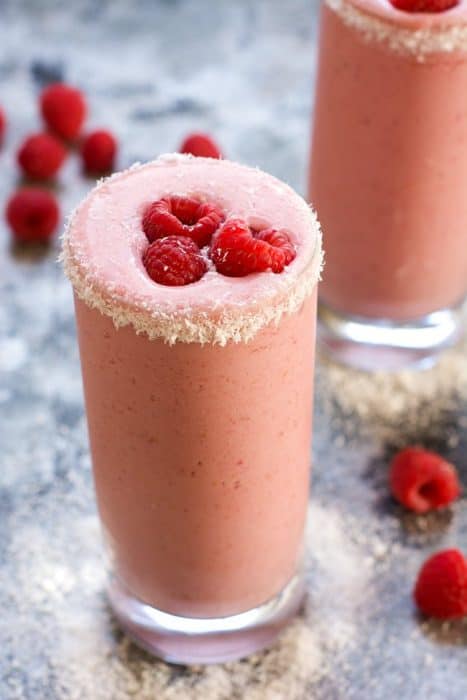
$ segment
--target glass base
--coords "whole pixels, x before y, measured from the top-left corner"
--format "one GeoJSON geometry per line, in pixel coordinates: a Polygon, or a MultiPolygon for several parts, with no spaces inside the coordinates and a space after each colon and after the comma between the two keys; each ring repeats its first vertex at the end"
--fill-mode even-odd
{"type": "Polygon", "coordinates": [[[318,313],[318,341],[321,348],[333,359],[343,364],[368,371],[381,370],[398,370],[406,368],[427,368],[435,364],[441,351],[456,344],[463,334],[463,319],[462,306],[437,311],[415,320],[406,322],[372,319],[356,316],[349,316],[339,313],[320,301],[318,313]]]}
{"type": "Polygon", "coordinates": [[[192,618],[178,616],[161,611],[137,599],[117,580],[112,580],[108,589],[110,604],[121,626],[136,643],[147,651],[168,662],[180,664],[205,664],[218,663],[241,658],[270,645],[282,630],[301,608],[305,593],[303,578],[297,574],[276,597],[255,608],[239,614],[221,618],[192,618]]]}

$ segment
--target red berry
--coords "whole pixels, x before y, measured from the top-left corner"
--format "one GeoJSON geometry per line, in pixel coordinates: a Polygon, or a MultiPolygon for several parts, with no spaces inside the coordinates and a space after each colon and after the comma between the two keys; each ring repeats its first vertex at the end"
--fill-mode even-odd
{"type": "Polygon", "coordinates": [[[55,197],[49,192],[36,188],[22,188],[12,195],[7,204],[6,211],[6,218],[17,242],[47,242],[56,228],[59,218],[59,208],[55,197]]]}
{"type": "Polygon", "coordinates": [[[209,244],[213,235],[217,230],[224,219],[222,211],[215,203],[201,202],[193,198],[178,196],[168,196],[150,204],[145,211],[142,222],[142,227],[150,242],[169,235],[186,236],[192,239],[200,247],[209,244]]]}
{"type": "Polygon", "coordinates": [[[457,549],[449,549],[437,553],[428,559],[422,567],[419,573],[413,594],[416,604],[423,613],[429,616],[444,619],[459,618],[467,615],[467,562],[462,552],[457,549]]]}
{"type": "Polygon", "coordinates": [[[81,154],[85,170],[90,173],[106,173],[112,171],[117,150],[117,142],[115,138],[109,131],[103,130],[96,130],[85,137],[81,146],[81,154]]]}
{"type": "Polygon", "coordinates": [[[200,133],[192,133],[185,138],[180,147],[180,153],[189,154],[199,157],[206,157],[218,159],[222,159],[222,153],[220,149],[213,139],[208,134],[200,133]]]}
{"type": "Polygon", "coordinates": [[[253,231],[243,219],[231,219],[226,222],[214,237],[211,245],[210,256],[214,263],[218,272],[228,276],[238,277],[245,276],[251,273],[270,270],[275,273],[280,273],[295,257],[296,253],[287,231],[269,228],[259,232],[253,231]]]}
{"type": "Polygon", "coordinates": [[[4,112],[2,108],[0,106],[0,145],[2,144],[4,137],[6,126],[6,117],[4,112]]]}
{"type": "Polygon", "coordinates": [[[406,507],[418,513],[424,513],[430,510],[445,507],[457,498],[460,492],[460,487],[455,467],[435,453],[417,447],[409,447],[396,454],[391,463],[389,479],[392,493],[395,498],[406,507]]]}
{"type": "Polygon", "coordinates": [[[85,119],[87,108],[83,94],[77,89],[62,83],[53,83],[44,89],[40,97],[40,103],[42,115],[47,126],[54,132],[61,137],[67,139],[73,139],[78,136],[85,119]]]}
{"type": "Polygon", "coordinates": [[[171,235],[154,241],[148,247],[143,256],[143,264],[152,280],[164,285],[175,286],[186,285],[198,281],[205,273],[207,269],[207,264],[195,242],[185,236],[175,236],[171,235]]]}
{"type": "Polygon", "coordinates": [[[38,133],[30,136],[24,141],[17,154],[18,164],[26,175],[32,178],[41,179],[47,179],[52,177],[58,172],[66,157],[67,153],[63,145],[53,136],[46,133],[38,133]]]}
{"type": "Polygon", "coordinates": [[[391,0],[393,6],[400,10],[413,13],[439,13],[450,9],[458,5],[459,0],[391,0]]]}

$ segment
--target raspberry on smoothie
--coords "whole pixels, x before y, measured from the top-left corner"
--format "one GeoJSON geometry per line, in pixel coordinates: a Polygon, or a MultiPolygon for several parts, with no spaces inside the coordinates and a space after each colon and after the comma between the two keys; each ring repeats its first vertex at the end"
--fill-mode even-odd
{"type": "Polygon", "coordinates": [[[278,230],[271,227],[255,232],[243,219],[229,219],[214,236],[211,245],[210,256],[214,263],[217,271],[227,276],[240,277],[256,272],[263,272],[269,270],[275,273],[280,273],[294,259],[296,254],[294,246],[286,230],[278,230]]]}
{"type": "Polygon", "coordinates": [[[403,11],[413,13],[437,13],[444,12],[458,5],[459,0],[391,0],[392,5],[396,8],[403,11]]]}
{"type": "Polygon", "coordinates": [[[190,238],[186,236],[176,236],[170,235],[154,240],[143,253],[143,263],[151,279],[157,283],[172,286],[179,286],[188,284],[198,281],[207,272],[207,265],[197,244],[190,238]]]}
{"type": "Polygon", "coordinates": [[[164,197],[150,204],[145,210],[142,222],[142,227],[149,241],[169,235],[188,236],[200,247],[207,245],[225,217],[220,207],[214,203],[200,201],[193,197],[183,197],[174,195],[164,197]]]}

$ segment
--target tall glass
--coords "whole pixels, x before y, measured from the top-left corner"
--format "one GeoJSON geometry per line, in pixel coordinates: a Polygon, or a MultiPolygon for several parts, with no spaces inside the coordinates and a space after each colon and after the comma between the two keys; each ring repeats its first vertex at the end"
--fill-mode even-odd
{"type": "MultiPolygon", "coordinates": [[[[297,235],[310,237],[286,280],[270,273],[255,279],[206,279],[206,293],[221,283],[238,306],[235,324],[217,303],[198,317],[198,327],[190,315],[205,293],[199,282],[174,294],[191,295],[191,303],[173,307],[180,335],[168,338],[165,312],[155,324],[159,306],[149,310],[138,300],[129,310],[105,295],[101,266],[91,281],[89,259],[83,276],[83,250],[92,258],[101,254],[100,210],[110,206],[115,226],[108,238],[120,236],[119,221],[125,219],[125,211],[162,187],[166,191],[174,187],[173,176],[182,180],[213,197],[208,185],[233,176],[239,187],[260,186],[261,198],[271,198],[263,218],[274,212],[282,185],[270,176],[223,161],[217,165],[183,160],[173,165],[156,162],[122,175],[95,190],[75,215],[65,239],[64,263],[75,288],[76,316],[97,499],[105,537],[113,560],[109,596],[114,612],[130,635],[150,651],[170,661],[185,663],[212,662],[241,657],[270,643],[302,604],[303,586],[300,570],[302,538],[308,502],[317,280],[321,256],[318,225],[300,198],[287,188],[288,203],[281,197],[286,212],[299,211],[304,228],[297,235]],[[211,338],[198,334],[211,323],[211,338]],[[129,312],[130,323],[121,325],[123,312],[129,312]],[[259,305],[254,290],[266,292],[259,305]],[[219,342],[219,330],[230,335],[219,342]],[[125,202],[126,188],[133,192],[125,202]]],[[[173,288],[158,288],[158,304],[172,302],[173,288]]],[[[129,269],[126,293],[137,295],[129,269]]],[[[121,263],[118,248],[114,252],[112,275],[121,263]]]]}
{"type": "Polygon", "coordinates": [[[434,362],[440,350],[455,343],[462,331],[461,307],[467,291],[467,8],[464,2],[447,12],[416,14],[398,10],[387,0],[326,0],[322,8],[318,71],[311,157],[309,196],[319,210],[326,237],[326,272],[320,292],[319,335],[326,350],[338,360],[368,369],[395,368],[412,365],[426,366],[434,362]]]}

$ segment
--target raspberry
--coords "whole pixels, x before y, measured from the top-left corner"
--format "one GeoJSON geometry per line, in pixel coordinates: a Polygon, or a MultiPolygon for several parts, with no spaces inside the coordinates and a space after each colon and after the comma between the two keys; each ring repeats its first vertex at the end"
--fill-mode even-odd
{"type": "Polygon", "coordinates": [[[218,272],[228,276],[237,277],[245,276],[251,273],[270,270],[275,273],[280,273],[295,257],[296,253],[287,231],[270,228],[257,232],[253,231],[243,219],[231,219],[224,224],[213,239],[210,251],[210,256],[214,263],[218,272]]]}
{"type": "Polygon", "coordinates": [[[180,153],[189,154],[199,157],[206,157],[218,159],[222,159],[222,152],[215,142],[208,134],[200,133],[192,133],[185,138],[180,147],[180,153]]]}
{"type": "Polygon", "coordinates": [[[109,131],[103,130],[98,130],[89,134],[85,137],[81,146],[81,154],[85,170],[89,173],[106,173],[112,171],[117,150],[117,142],[114,136],[109,131]]]}
{"type": "Polygon", "coordinates": [[[5,114],[2,108],[0,106],[0,145],[2,144],[4,137],[6,126],[6,119],[5,114]]]}
{"type": "Polygon", "coordinates": [[[32,178],[39,179],[47,179],[52,177],[57,173],[64,161],[67,154],[63,145],[53,136],[46,133],[38,133],[30,136],[24,141],[17,154],[18,164],[26,175],[32,178]]]}
{"type": "Polygon", "coordinates": [[[86,103],[83,94],[77,89],[62,83],[53,83],[44,89],[40,97],[40,103],[42,115],[46,124],[51,130],[64,139],[75,139],[79,134],[85,118],[87,110],[86,103]]]}
{"type": "Polygon", "coordinates": [[[457,498],[460,492],[460,487],[455,467],[435,453],[419,448],[409,447],[396,454],[392,461],[390,469],[390,485],[393,496],[406,507],[418,513],[424,513],[430,510],[445,507],[457,498]]]}
{"type": "Polygon", "coordinates": [[[438,13],[446,11],[458,5],[459,0],[391,0],[393,6],[397,9],[408,12],[415,13],[438,13]]]}
{"type": "Polygon", "coordinates": [[[416,604],[423,613],[429,616],[444,619],[458,618],[467,615],[467,562],[462,552],[457,549],[449,549],[437,553],[426,561],[419,572],[415,588],[413,593],[416,604]]]}
{"type": "Polygon", "coordinates": [[[209,244],[213,235],[220,225],[224,218],[223,213],[217,205],[208,202],[204,203],[192,198],[179,196],[169,196],[152,203],[145,211],[142,222],[142,227],[149,241],[171,235],[190,237],[199,247],[209,244]]]}
{"type": "Polygon", "coordinates": [[[207,269],[207,264],[195,242],[185,236],[176,236],[172,235],[157,240],[150,244],[143,255],[143,263],[151,279],[160,284],[171,286],[182,286],[198,281],[205,273],[207,269]]]}
{"type": "Polygon", "coordinates": [[[37,188],[21,188],[8,200],[6,211],[6,218],[17,241],[22,242],[44,242],[49,240],[57,225],[59,217],[59,208],[55,197],[48,192],[37,188]]]}

